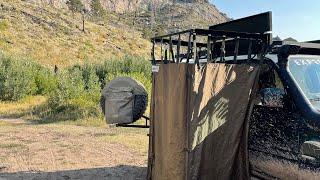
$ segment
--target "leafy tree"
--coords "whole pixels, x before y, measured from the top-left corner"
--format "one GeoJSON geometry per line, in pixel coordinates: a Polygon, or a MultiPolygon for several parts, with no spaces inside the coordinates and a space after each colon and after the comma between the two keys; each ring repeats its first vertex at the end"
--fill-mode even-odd
{"type": "Polygon", "coordinates": [[[68,0],[66,3],[70,11],[71,10],[73,12],[80,12],[84,9],[84,5],[82,4],[81,0],[68,0]]]}
{"type": "Polygon", "coordinates": [[[92,0],[90,5],[92,13],[95,15],[99,16],[103,16],[105,13],[105,12],[101,4],[100,0],[92,0]]]}

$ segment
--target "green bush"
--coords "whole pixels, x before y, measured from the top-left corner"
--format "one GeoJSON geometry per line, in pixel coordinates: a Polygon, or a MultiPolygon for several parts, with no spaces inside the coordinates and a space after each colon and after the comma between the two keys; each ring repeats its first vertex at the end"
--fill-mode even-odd
{"type": "Polygon", "coordinates": [[[100,112],[98,104],[101,95],[100,84],[97,77],[95,72],[93,69],[89,70],[85,68],[72,68],[67,70],[61,71],[58,75],[57,82],[57,87],[54,92],[50,94],[48,101],[49,108],[51,109],[50,114],[56,116],[63,115],[65,119],[76,119],[90,117],[94,116],[95,117],[99,116],[100,112]]]}
{"type": "Polygon", "coordinates": [[[90,6],[91,10],[93,14],[93,15],[100,16],[100,17],[105,15],[105,13],[106,13],[101,4],[100,0],[92,0],[90,6]]]}
{"type": "Polygon", "coordinates": [[[101,90],[104,86],[107,83],[117,76],[129,76],[143,83],[149,92],[151,91],[151,67],[149,62],[143,59],[127,56],[121,59],[107,60],[101,64],[94,64],[76,65],[66,70],[62,70],[58,75],[57,83],[58,85],[55,91],[50,96],[48,102],[51,116],[62,118],[66,120],[101,116],[101,111],[99,106],[99,102],[101,95],[101,90]]]}
{"type": "Polygon", "coordinates": [[[60,69],[58,73],[55,73],[51,70],[29,60],[19,60],[4,56],[0,53],[0,100],[18,100],[29,95],[44,95],[49,97],[47,103],[40,108],[36,109],[34,113],[39,115],[44,120],[57,121],[82,119],[94,117],[101,117],[101,111],[99,105],[101,94],[101,90],[109,81],[118,76],[129,76],[141,82],[150,93],[151,89],[151,66],[148,61],[138,57],[133,57],[127,56],[121,59],[106,60],[100,64],[90,64],[78,65],[65,69],[60,69]]]}
{"type": "Polygon", "coordinates": [[[53,72],[52,72],[46,68],[39,65],[28,59],[19,59],[6,56],[0,53],[0,100],[7,101],[14,101],[19,100],[29,95],[45,95],[49,94],[54,91],[57,85],[57,80],[53,72]]]}
{"type": "Polygon", "coordinates": [[[9,58],[5,57],[1,57],[0,62],[0,99],[5,101],[12,100],[18,100],[27,96],[28,95],[32,95],[36,93],[37,89],[32,69],[33,69],[33,64],[27,61],[21,61],[13,60],[9,58]]]}
{"type": "Polygon", "coordinates": [[[82,4],[81,0],[68,0],[66,3],[70,11],[71,10],[73,12],[80,12],[84,9],[84,5],[82,4]]]}
{"type": "Polygon", "coordinates": [[[151,79],[151,63],[146,60],[142,58],[138,57],[125,56],[124,58],[117,60],[106,60],[103,64],[97,65],[96,66],[96,71],[98,78],[99,76],[99,81],[102,85],[103,86],[108,82],[120,74],[128,76],[132,73],[136,73],[144,75],[142,76],[150,77],[150,81],[151,79]]]}
{"type": "Polygon", "coordinates": [[[51,71],[47,69],[41,68],[37,68],[34,72],[35,84],[36,82],[37,89],[36,94],[41,95],[48,95],[54,91],[57,87],[58,82],[56,75],[51,71]]]}

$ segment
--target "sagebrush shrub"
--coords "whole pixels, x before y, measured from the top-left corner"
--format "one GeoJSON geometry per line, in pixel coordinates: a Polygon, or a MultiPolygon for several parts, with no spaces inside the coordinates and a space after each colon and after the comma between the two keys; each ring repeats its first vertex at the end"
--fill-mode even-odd
{"type": "Polygon", "coordinates": [[[61,69],[56,73],[51,69],[42,66],[29,60],[23,60],[4,56],[0,51],[0,100],[18,100],[29,95],[43,95],[49,98],[42,112],[36,112],[40,117],[58,120],[66,120],[101,116],[101,111],[99,105],[101,94],[101,89],[110,81],[116,77],[121,76],[126,76],[131,77],[141,82],[150,93],[151,89],[151,66],[149,62],[141,58],[127,56],[121,59],[106,60],[100,64],[90,64],[78,65],[65,69],[61,69]]]}
{"type": "Polygon", "coordinates": [[[56,75],[51,71],[47,69],[41,68],[39,68],[34,71],[34,75],[35,81],[37,88],[36,94],[41,95],[48,95],[54,91],[57,87],[58,82],[56,75]]]}
{"type": "Polygon", "coordinates": [[[13,60],[9,58],[2,57],[0,61],[0,99],[5,101],[12,100],[18,100],[27,96],[27,95],[31,95],[36,93],[37,89],[32,69],[32,63],[14,60],[13,60]]]}
{"type": "Polygon", "coordinates": [[[81,68],[73,68],[60,72],[57,76],[57,87],[55,91],[51,93],[48,101],[49,106],[54,114],[69,113],[73,114],[72,119],[83,118],[85,117],[96,116],[100,114],[98,105],[101,94],[100,85],[98,79],[94,70],[89,71],[85,71],[81,68]]]}

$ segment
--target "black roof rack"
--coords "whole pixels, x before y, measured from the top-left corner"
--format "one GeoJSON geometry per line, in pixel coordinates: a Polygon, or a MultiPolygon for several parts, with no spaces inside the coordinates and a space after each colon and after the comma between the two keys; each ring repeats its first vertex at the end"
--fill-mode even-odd
{"type": "Polygon", "coordinates": [[[277,41],[272,44],[272,52],[269,53],[278,53],[281,48],[285,46],[289,46],[296,47],[293,49],[297,49],[294,51],[292,51],[288,54],[294,54],[311,55],[320,55],[320,43],[308,42],[301,42],[281,41],[277,41]]]}
{"type": "Polygon", "coordinates": [[[219,24],[215,25],[209,27],[210,30],[220,30],[227,31],[244,32],[251,33],[268,34],[265,38],[265,42],[266,40],[268,44],[271,44],[272,40],[272,33],[271,35],[272,27],[272,13],[271,11],[263,13],[254,15],[243,18],[238,19],[224,23],[219,24]]]}
{"type": "MultiPolygon", "coordinates": [[[[161,44],[160,51],[161,57],[159,58],[165,62],[163,63],[168,63],[168,61],[178,63],[182,61],[182,59],[186,59],[187,64],[190,59],[194,59],[197,64],[199,64],[199,59],[203,59],[205,58],[209,61],[216,60],[219,56],[222,62],[226,56],[230,56],[234,55],[236,60],[238,55],[248,55],[249,58],[251,55],[260,53],[264,46],[268,44],[268,34],[254,33],[243,32],[225,31],[220,30],[200,29],[191,29],[188,30],[156,37],[152,38],[153,46],[157,44],[161,44]],[[182,40],[182,37],[187,37],[188,40],[182,40]],[[166,46],[163,56],[163,46],[166,46]],[[186,51],[185,53],[182,53],[182,49],[186,51]],[[174,53],[174,47],[176,51],[174,53]],[[206,53],[202,52],[206,51],[206,53]]],[[[152,55],[154,64],[158,62],[155,56],[155,47],[153,47],[152,55]]]]}
{"type": "Polygon", "coordinates": [[[272,40],[272,13],[270,12],[260,14],[212,26],[207,29],[191,29],[161,36],[158,36],[151,39],[153,44],[152,55],[152,61],[154,65],[158,62],[171,63],[181,63],[184,59],[187,64],[191,59],[199,65],[199,59],[206,59],[206,62],[216,61],[218,60],[224,62],[226,56],[233,56],[236,63],[237,57],[241,55],[247,55],[249,62],[257,54],[263,55],[269,52],[272,53],[276,52],[280,46],[289,45],[299,47],[299,54],[320,54],[320,40],[304,43],[281,41],[274,42],[271,46],[272,40]],[[155,46],[160,44],[160,53],[154,51],[159,50],[155,46]],[[161,58],[156,58],[156,54],[160,54],[161,58]]]}

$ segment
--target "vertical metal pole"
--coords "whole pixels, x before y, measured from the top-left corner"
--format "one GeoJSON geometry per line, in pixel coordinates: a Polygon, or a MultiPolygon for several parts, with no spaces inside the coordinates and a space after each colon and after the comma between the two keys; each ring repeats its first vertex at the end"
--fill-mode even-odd
{"type": "Polygon", "coordinates": [[[177,56],[176,63],[179,63],[180,61],[180,53],[181,39],[181,35],[179,34],[178,38],[177,51],[177,56]]]}
{"type": "Polygon", "coordinates": [[[249,63],[251,61],[252,47],[252,41],[253,40],[249,39],[249,43],[248,52],[248,57],[247,62],[249,63]]]}
{"type": "MultiPolygon", "coordinates": [[[[211,55],[213,59],[214,57],[214,53],[216,41],[215,37],[212,42],[211,51],[211,55]]],[[[214,64],[216,62],[216,58],[215,57],[214,64]]]]}
{"type": "Polygon", "coordinates": [[[154,53],[155,49],[155,39],[153,39],[152,42],[152,49],[151,53],[152,63],[154,66],[156,64],[155,55],[155,51],[154,53]]]}
{"type": "Polygon", "coordinates": [[[169,50],[165,49],[165,55],[164,60],[164,64],[168,64],[168,51],[169,50]]]}
{"type": "Polygon", "coordinates": [[[199,69],[199,60],[198,55],[197,44],[196,33],[193,33],[193,58],[199,69]]]}
{"type": "Polygon", "coordinates": [[[171,56],[173,62],[175,62],[174,54],[173,50],[172,37],[173,36],[170,36],[169,49],[171,56]]]}
{"type": "Polygon", "coordinates": [[[191,52],[191,41],[192,31],[190,31],[188,40],[188,44],[187,57],[187,61],[185,62],[189,63],[190,56],[191,52]]]}
{"type": "Polygon", "coordinates": [[[234,60],[234,65],[237,61],[239,46],[240,38],[238,37],[236,37],[235,39],[235,43],[234,58],[233,62],[234,60]]]}
{"type": "Polygon", "coordinates": [[[259,58],[258,56],[259,60],[259,63],[260,65],[264,63],[263,62],[265,58],[265,56],[267,52],[268,48],[268,44],[261,42],[262,44],[262,48],[260,53],[259,54],[259,58]]]}
{"type": "Polygon", "coordinates": [[[225,55],[226,53],[225,48],[225,44],[226,36],[223,36],[222,38],[222,42],[220,52],[221,52],[220,55],[220,60],[221,62],[225,62],[225,55]]]}
{"type": "Polygon", "coordinates": [[[160,49],[161,53],[161,61],[163,61],[163,38],[161,38],[161,45],[160,49]]]}
{"type": "Polygon", "coordinates": [[[207,40],[207,62],[211,62],[212,58],[211,51],[211,34],[209,34],[207,40]]]}

